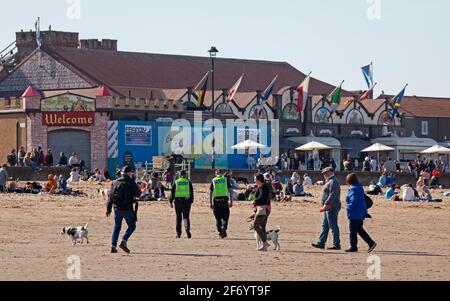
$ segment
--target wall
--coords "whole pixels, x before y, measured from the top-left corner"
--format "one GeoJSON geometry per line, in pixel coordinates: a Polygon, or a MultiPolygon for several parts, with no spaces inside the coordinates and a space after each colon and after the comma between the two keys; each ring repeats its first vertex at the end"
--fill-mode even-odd
{"type": "Polygon", "coordinates": [[[21,181],[45,181],[48,179],[48,175],[51,174],[58,175],[58,176],[62,174],[68,180],[70,172],[70,168],[66,167],[43,167],[41,171],[37,172],[33,172],[31,168],[23,167],[7,167],[7,171],[10,177],[15,180],[19,179],[21,181]]]}
{"type": "Polygon", "coordinates": [[[26,128],[20,128],[17,124],[26,123],[25,114],[8,114],[6,115],[0,115],[0,163],[6,163],[6,156],[10,153],[12,149],[15,149],[17,154],[18,147],[26,145],[26,128]],[[19,128],[19,133],[17,132],[19,128]]]}

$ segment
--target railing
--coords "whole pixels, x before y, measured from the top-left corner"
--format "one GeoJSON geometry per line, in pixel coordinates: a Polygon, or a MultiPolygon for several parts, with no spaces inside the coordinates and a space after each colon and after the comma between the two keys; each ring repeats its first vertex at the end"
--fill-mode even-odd
{"type": "Polygon", "coordinates": [[[14,41],[5,48],[4,49],[0,51],[0,63],[1,65],[5,65],[10,64],[13,57],[17,48],[16,46],[16,42],[14,41]]]}

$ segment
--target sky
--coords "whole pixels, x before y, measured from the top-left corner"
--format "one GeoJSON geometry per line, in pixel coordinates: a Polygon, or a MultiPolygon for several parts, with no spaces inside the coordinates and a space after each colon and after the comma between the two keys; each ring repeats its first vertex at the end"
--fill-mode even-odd
{"type": "Polygon", "coordinates": [[[397,94],[408,83],[407,95],[450,97],[450,1],[446,0],[231,0],[224,1],[202,0],[132,0],[122,1],[100,0],[15,0],[2,5],[0,48],[4,48],[15,39],[15,31],[32,29],[37,18],[41,17],[41,29],[46,30],[50,24],[53,30],[79,32],[82,39],[93,38],[106,38],[117,39],[119,50],[159,53],[207,56],[207,50],[213,45],[219,48],[219,57],[285,61],[305,73],[313,72],[313,76],[336,86],[345,79],[343,88],[347,90],[361,90],[367,88],[360,68],[373,61],[375,78],[378,85],[375,93],[397,94]]]}

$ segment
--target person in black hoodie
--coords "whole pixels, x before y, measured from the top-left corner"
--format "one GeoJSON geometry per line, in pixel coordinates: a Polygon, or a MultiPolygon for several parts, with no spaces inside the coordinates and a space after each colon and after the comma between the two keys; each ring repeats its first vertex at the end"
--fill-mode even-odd
{"type": "Polygon", "coordinates": [[[139,187],[135,181],[133,171],[129,166],[125,166],[122,170],[121,177],[114,182],[111,189],[107,206],[106,216],[109,217],[111,213],[114,205],[115,218],[115,226],[112,234],[111,253],[117,253],[117,244],[122,224],[123,218],[127,222],[128,228],[125,233],[119,246],[125,253],[130,253],[127,243],[136,228],[138,204],[135,200],[142,194],[139,187]],[[135,208],[133,208],[133,204],[135,204],[135,208]]]}
{"type": "Polygon", "coordinates": [[[270,206],[271,192],[271,188],[268,183],[264,180],[264,176],[261,174],[255,175],[255,182],[258,188],[256,192],[255,199],[253,203],[256,212],[254,220],[254,228],[264,244],[257,250],[260,251],[267,251],[268,247],[270,246],[267,242],[267,234],[266,227],[269,215],[271,210],[270,206]]]}

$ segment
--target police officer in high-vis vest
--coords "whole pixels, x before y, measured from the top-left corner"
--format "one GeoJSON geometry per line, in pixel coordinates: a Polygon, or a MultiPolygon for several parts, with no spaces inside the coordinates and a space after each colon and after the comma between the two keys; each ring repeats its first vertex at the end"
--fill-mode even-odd
{"type": "Polygon", "coordinates": [[[193,187],[191,181],[187,179],[186,171],[181,171],[179,177],[172,186],[170,201],[170,206],[171,208],[175,207],[176,217],[176,226],[177,238],[180,238],[182,233],[182,221],[184,221],[185,228],[186,232],[188,238],[191,239],[190,224],[190,218],[189,218],[191,206],[194,200],[193,187]]]}
{"type": "Polygon", "coordinates": [[[212,181],[210,188],[210,206],[214,213],[216,220],[216,226],[219,233],[219,237],[223,239],[227,237],[228,222],[230,215],[230,209],[233,205],[233,204],[230,192],[230,182],[228,178],[224,176],[222,170],[216,170],[216,177],[212,181]]]}

